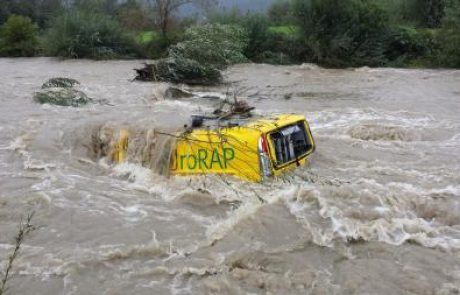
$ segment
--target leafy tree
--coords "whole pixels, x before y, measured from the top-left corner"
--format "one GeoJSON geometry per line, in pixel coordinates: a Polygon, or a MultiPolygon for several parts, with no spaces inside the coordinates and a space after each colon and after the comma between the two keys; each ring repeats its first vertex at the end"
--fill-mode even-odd
{"type": "Polygon", "coordinates": [[[455,2],[446,10],[446,15],[442,22],[442,26],[439,32],[438,37],[438,41],[442,46],[440,49],[439,53],[438,64],[443,66],[450,67],[460,67],[460,2],[455,2]]]}
{"type": "Polygon", "coordinates": [[[422,11],[420,12],[421,18],[421,25],[425,27],[432,28],[439,27],[444,16],[445,7],[446,1],[444,0],[418,0],[418,6],[422,11]]]}
{"type": "Polygon", "coordinates": [[[270,49],[269,34],[268,30],[270,26],[269,21],[267,16],[262,14],[248,14],[241,20],[240,24],[246,31],[248,35],[248,44],[244,51],[245,56],[251,59],[256,59],[264,52],[270,49]]]}
{"type": "Polygon", "coordinates": [[[278,25],[285,25],[293,22],[292,18],[291,9],[291,2],[287,0],[278,0],[272,4],[269,8],[267,14],[270,20],[271,24],[278,25]]]}
{"type": "Polygon", "coordinates": [[[73,6],[77,9],[81,11],[85,11],[95,13],[105,14],[110,15],[114,15],[118,6],[118,1],[116,0],[75,0],[73,4],[73,6]]]}
{"type": "Polygon", "coordinates": [[[7,20],[8,16],[13,14],[26,16],[30,18],[33,22],[37,23],[41,27],[43,27],[47,20],[62,10],[62,5],[60,0],[0,0],[0,24],[4,23],[7,20]]]}
{"type": "Polygon", "coordinates": [[[47,53],[53,56],[58,56],[76,58],[110,58],[131,56],[137,54],[134,37],[129,34],[121,27],[119,23],[109,16],[98,13],[93,13],[86,11],[72,10],[59,16],[52,21],[44,36],[44,45],[47,53]]]}
{"type": "Polygon", "coordinates": [[[37,49],[37,26],[27,17],[15,15],[11,15],[5,24],[4,23],[0,30],[0,56],[33,56],[37,49]]]}
{"type": "Polygon", "coordinates": [[[439,27],[445,14],[445,9],[450,0],[380,0],[378,4],[388,11],[392,22],[398,25],[413,26],[427,28],[434,28],[439,27]]]}
{"type": "Polygon", "coordinates": [[[152,2],[156,18],[162,34],[162,38],[167,38],[167,35],[172,15],[176,11],[181,7],[187,4],[194,4],[203,7],[208,8],[216,4],[217,0],[148,0],[152,2]]]}
{"type": "Polygon", "coordinates": [[[387,52],[385,54],[390,61],[390,65],[395,66],[420,65],[421,62],[426,63],[426,59],[431,57],[433,50],[436,47],[435,36],[432,29],[418,29],[412,26],[396,26],[392,28],[391,35],[387,52]]]}
{"type": "Polygon", "coordinates": [[[370,0],[294,0],[292,9],[298,24],[303,32],[305,49],[305,53],[311,61],[330,66],[336,66],[340,67],[354,65],[364,65],[377,66],[385,63],[386,38],[388,27],[388,19],[384,10],[370,0]]]}
{"type": "Polygon", "coordinates": [[[223,68],[228,65],[236,63],[243,62],[247,60],[243,53],[248,43],[247,35],[245,31],[242,27],[234,25],[207,24],[205,25],[192,27],[186,30],[184,36],[184,41],[181,42],[170,48],[170,56],[176,58],[184,58],[194,60],[202,64],[213,65],[218,68],[223,68]]]}
{"type": "Polygon", "coordinates": [[[117,15],[118,19],[123,26],[128,29],[135,31],[140,31],[144,30],[148,28],[150,24],[149,17],[146,9],[135,0],[129,0],[119,6],[117,10],[117,15]]]}

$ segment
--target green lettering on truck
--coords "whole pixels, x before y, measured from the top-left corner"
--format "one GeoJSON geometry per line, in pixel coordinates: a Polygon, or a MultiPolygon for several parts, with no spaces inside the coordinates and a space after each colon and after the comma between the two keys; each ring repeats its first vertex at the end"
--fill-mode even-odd
{"type": "Polygon", "coordinates": [[[231,148],[225,148],[223,149],[224,163],[224,168],[227,168],[228,164],[227,166],[228,162],[229,162],[235,158],[235,153],[233,149],[231,148]]]}
{"type": "Polygon", "coordinates": [[[218,149],[214,149],[212,155],[210,167],[212,170],[214,163],[218,163],[221,169],[222,167],[222,165],[218,149]]]}
{"type": "Polygon", "coordinates": [[[195,155],[189,155],[188,158],[188,169],[192,170],[196,168],[197,166],[197,159],[195,155]],[[193,165],[192,162],[192,158],[193,160],[193,165]]]}
{"type": "Polygon", "coordinates": [[[198,156],[199,168],[202,169],[209,169],[207,164],[206,161],[206,160],[208,156],[208,151],[205,149],[199,149],[198,152],[198,156]]]}
{"type": "Polygon", "coordinates": [[[199,149],[195,155],[193,154],[182,155],[178,156],[179,158],[179,166],[181,170],[187,168],[190,170],[199,169],[203,170],[212,169],[216,169],[220,166],[220,169],[227,169],[231,161],[235,159],[235,152],[233,148],[222,148],[222,154],[219,153],[219,149],[216,148],[212,150],[212,152],[208,149],[199,149]],[[219,165],[217,166],[213,165],[219,165]]]}

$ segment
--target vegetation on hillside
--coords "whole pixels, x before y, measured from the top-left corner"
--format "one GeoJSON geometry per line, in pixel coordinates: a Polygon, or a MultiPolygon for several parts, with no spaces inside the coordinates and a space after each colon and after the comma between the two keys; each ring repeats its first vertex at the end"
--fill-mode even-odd
{"type": "Polygon", "coordinates": [[[112,58],[132,56],[136,56],[134,36],[130,34],[116,21],[111,17],[107,15],[81,10],[72,10],[61,15],[52,20],[49,29],[47,29],[43,37],[43,46],[47,55],[74,58],[93,58],[97,59],[106,58],[112,58]]]}
{"type": "Polygon", "coordinates": [[[16,57],[21,56],[33,56],[36,52],[38,43],[37,38],[37,25],[33,23],[29,17],[15,15],[11,15],[5,23],[0,28],[0,56],[12,56],[16,57]]]}
{"type": "Polygon", "coordinates": [[[422,67],[460,67],[460,0],[276,0],[267,11],[251,12],[242,12],[237,9],[223,10],[212,9],[218,0],[154,0],[150,1],[132,0],[121,1],[111,0],[77,0],[65,5],[59,0],[0,0],[0,56],[22,56],[47,55],[71,58],[174,58],[178,56],[188,61],[180,64],[190,64],[190,59],[204,67],[222,68],[231,63],[246,61],[280,64],[311,62],[330,67],[377,66],[422,67]],[[179,18],[178,9],[191,1],[203,10],[200,17],[192,15],[179,18]],[[236,55],[227,56],[227,50],[240,53],[236,55]],[[221,25],[229,25],[223,33],[221,25]],[[207,41],[212,34],[212,42],[207,41]]]}

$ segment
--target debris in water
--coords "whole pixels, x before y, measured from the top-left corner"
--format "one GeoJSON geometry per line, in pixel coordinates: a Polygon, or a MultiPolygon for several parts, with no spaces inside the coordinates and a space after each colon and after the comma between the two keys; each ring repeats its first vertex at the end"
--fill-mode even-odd
{"type": "Polygon", "coordinates": [[[78,85],[80,84],[77,80],[69,78],[59,77],[55,78],[52,78],[50,79],[42,85],[41,89],[54,88],[70,88],[74,86],[74,85],[78,85]]]}
{"type": "Polygon", "coordinates": [[[84,92],[71,88],[48,88],[35,93],[34,96],[34,100],[39,103],[44,104],[46,103],[55,105],[66,106],[71,106],[76,107],[87,104],[93,100],[87,96],[84,92]]]}
{"type": "Polygon", "coordinates": [[[134,80],[145,81],[153,81],[192,84],[193,85],[215,85],[222,82],[222,76],[219,70],[211,66],[207,66],[193,60],[184,58],[168,58],[159,60],[151,64],[145,64],[143,68],[134,70],[138,73],[134,80]]]}
{"type": "Polygon", "coordinates": [[[193,95],[194,94],[189,91],[176,87],[170,87],[166,90],[165,94],[165,98],[173,99],[184,98],[189,98],[193,96],[193,95]]]}
{"type": "Polygon", "coordinates": [[[87,104],[94,101],[83,92],[73,88],[74,85],[81,84],[76,80],[68,78],[51,78],[41,86],[42,89],[34,94],[34,100],[37,102],[42,104],[46,103],[55,105],[66,106],[71,106],[76,107],[87,104]]]}

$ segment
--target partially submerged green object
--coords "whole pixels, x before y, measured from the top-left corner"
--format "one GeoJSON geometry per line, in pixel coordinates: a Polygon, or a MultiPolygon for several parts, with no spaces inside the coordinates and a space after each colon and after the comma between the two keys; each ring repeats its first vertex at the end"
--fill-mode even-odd
{"type": "Polygon", "coordinates": [[[135,69],[137,73],[136,80],[145,81],[158,81],[176,83],[184,83],[192,85],[215,85],[222,82],[222,75],[218,69],[210,65],[204,65],[194,60],[185,58],[165,58],[157,61],[151,64],[145,64],[144,68],[140,69],[135,69]]]}
{"type": "Polygon", "coordinates": [[[34,96],[34,100],[39,103],[44,104],[46,103],[55,105],[76,107],[87,104],[93,101],[93,99],[89,97],[83,92],[72,87],[80,83],[76,80],[68,78],[52,78],[42,85],[42,90],[35,92],[34,96]]]}
{"type": "Polygon", "coordinates": [[[43,84],[41,88],[44,89],[56,87],[63,88],[70,88],[74,86],[75,85],[80,84],[77,80],[69,78],[58,77],[56,78],[52,78],[43,84]]]}
{"type": "Polygon", "coordinates": [[[35,93],[34,97],[35,101],[36,101],[42,104],[46,103],[51,104],[63,106],[71,106],[76,107],[87,104],[93,100],[87,96],[84,92],[71,88],[47,88],[47,89],[35,93]]]}

